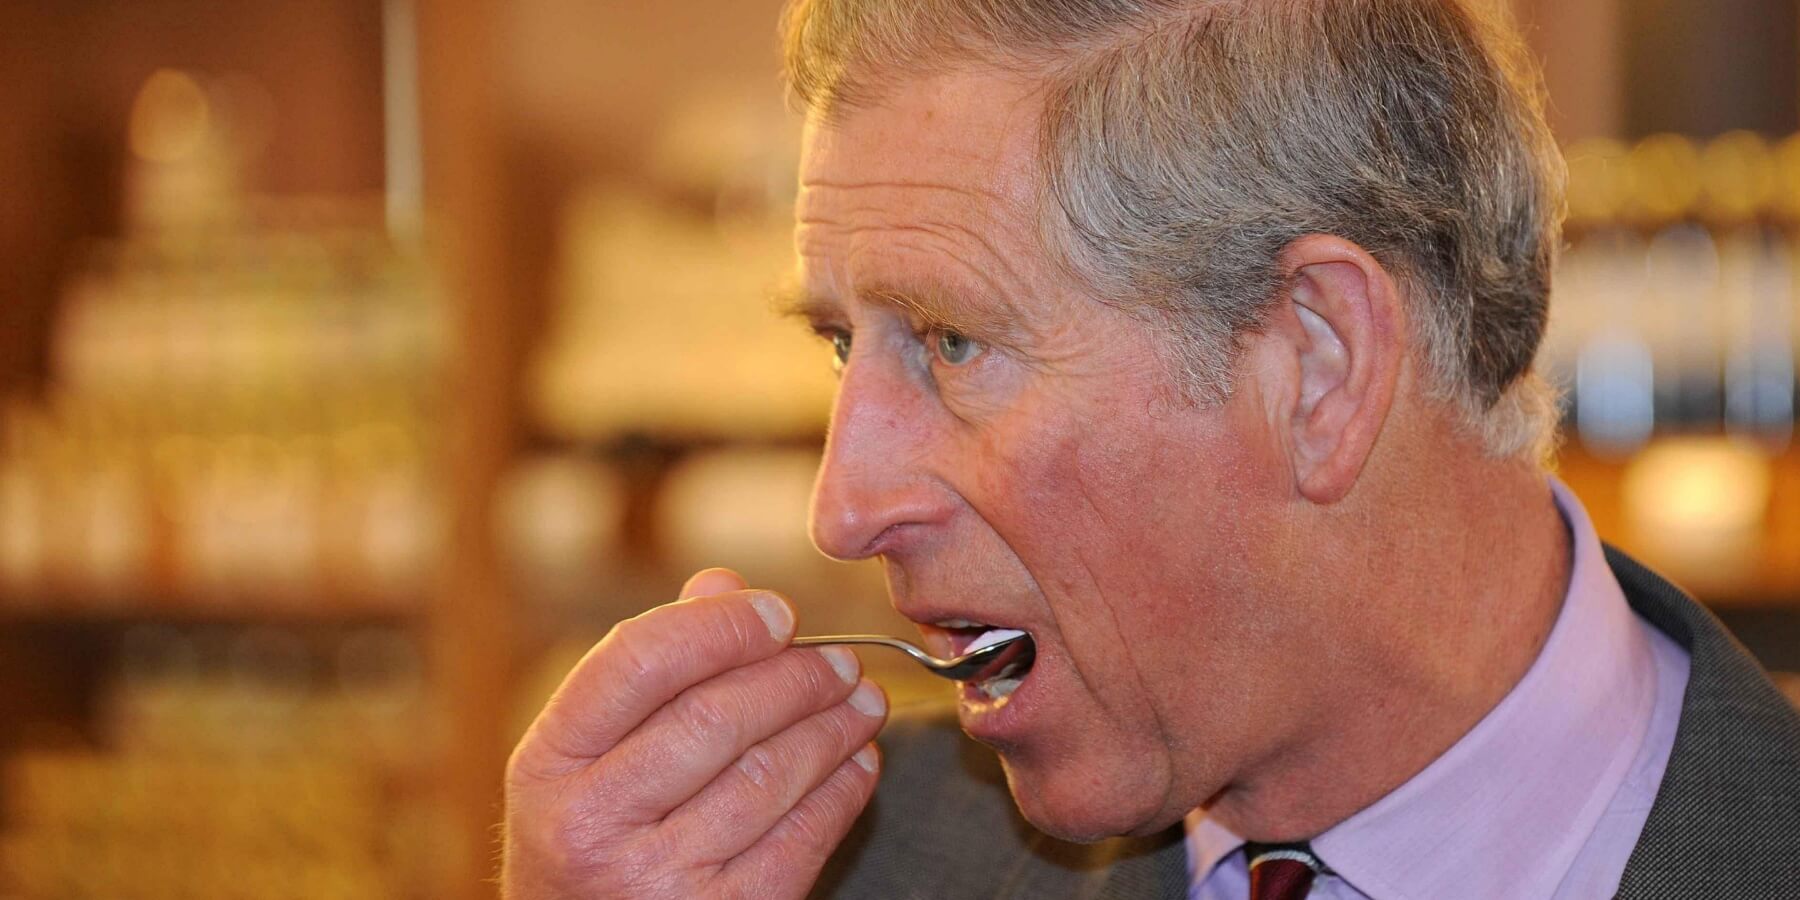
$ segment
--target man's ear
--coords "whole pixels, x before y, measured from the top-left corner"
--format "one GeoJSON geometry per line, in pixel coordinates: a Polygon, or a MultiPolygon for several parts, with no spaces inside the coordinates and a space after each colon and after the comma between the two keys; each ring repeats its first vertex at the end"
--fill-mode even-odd
{"type": "Polygon", "coordinates": [[[1386,268],[1360,246],[1335,236],[1311,235],[1292,242],[1278,261],[1285,279],[1284,308],[1275,311],[1275,326],[1269,333],[1292,357],[1299,382],[1286,411],[1287,447],[1297,486],[1303,496],[1318,504],[1334,503],[1349,493],[1371,454],[1389,412],[1406,352],[1404,319],[1398,288],[1386,268]]]}

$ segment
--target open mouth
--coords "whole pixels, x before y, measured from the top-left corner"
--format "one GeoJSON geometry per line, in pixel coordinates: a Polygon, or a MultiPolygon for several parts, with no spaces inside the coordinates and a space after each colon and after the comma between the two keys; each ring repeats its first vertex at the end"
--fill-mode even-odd
{"type": "Polygon", "coordinates": [[[976,652],[1014,638],[1020,638],[998,654],[990,663],[962,681],[984,698],[996,700],[1007,697],[1019,686],[1028,674],[1035,659],[1035,643],[1027,632],[961,620],[951,620],[937,624],[949,633],[955,655],[961,656],[976,652]]]}

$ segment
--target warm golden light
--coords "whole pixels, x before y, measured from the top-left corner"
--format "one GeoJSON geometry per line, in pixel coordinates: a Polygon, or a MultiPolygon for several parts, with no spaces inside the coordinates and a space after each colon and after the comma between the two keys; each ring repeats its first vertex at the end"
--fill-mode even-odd
{"type": "Polygon", "coordinates": [[[1775,162],[1767,142],[1755,133],[1741,130],[1726,133],[1708,144],[1702,154],[1702,185],[1706,215],[1727,222],[1744,222],[1752,219],[1773,201],[1777,188],[1775,162]]]}
{"type": "Polygon", "coordinates": [[[1628,148],[1617,140],[1598,138],[1580,142],[1567,148],[1565,155],[1569,171],[1567,192],[1568,218],[1573,225],[1592,225],[1608,222],[1617,217],[1630,196],[1632,188],[1631,173],[1627,160],[1628,148]]]}
{"type": "Polygon", "coordinates": [[[1770,461],[1751,445],[1727,438],[1669,438],[1650,445],[1626,467],[1622,486],[1626,519],[1643,547],[1680,579],[1703,583],[1729,582],[1746,574],[1743,568],[1755,560],[1771,490],[1770,461]]]}
{"type": "Polygon", "coordinates": [[[1636,200],[1641,214],[1655,221],[1664,221],[1682,217],[1692,210],[1701,193],[1701,156],[1693,141],[1683,136],[1671,134],[1657,134],[1644,139],[1633,148],[1629,157],[1632,174],[1636,184],[1636,200]]]}

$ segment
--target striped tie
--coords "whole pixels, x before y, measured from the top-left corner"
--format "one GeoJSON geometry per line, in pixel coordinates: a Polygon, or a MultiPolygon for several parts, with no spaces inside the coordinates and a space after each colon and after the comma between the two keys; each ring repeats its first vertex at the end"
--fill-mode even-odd
{"type": "Polygon", "coordinates": [[[1244,848],[1250,876],[1249,900],[1300,900],[1305,897],[1317,873],[1322,870],[1323,865],[1306,843],[1276,844],[1247,843],[1244,848]]]}

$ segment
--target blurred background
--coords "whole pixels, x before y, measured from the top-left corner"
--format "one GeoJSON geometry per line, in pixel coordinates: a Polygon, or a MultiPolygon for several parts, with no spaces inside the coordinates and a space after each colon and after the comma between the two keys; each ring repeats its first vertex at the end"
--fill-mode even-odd
{"type": "MultiPolygon", "coordinates": [[[[798,600],[805,631],[911,631],[886,608],[877,570],[823,561],[804,539],[805,506],[831,393],[826,350],[768,312],[767,293],[787,266],[796,127],[777,88],[776,0],[646,3],[617,0],[271,0],[68,0],[0,3],[0,555],[0,898],[489,898],[504,757],[561,675],[613,622],[668,599],[693,568],[728,564],[798,600]]],[[[1568,393],[1561,469],[1608,537],[1697,591],[1773,670],[1800,671],[1800,451],[1793,446],[1800,301],[1800,15],[1789,0],[1510,0],[1547,72],[1555,126],[1571,162],[1570,222],[1544,361],[1568,393]]],[[[889,657],[865,658],[899,698],[933,689],[889,657]]]]}

